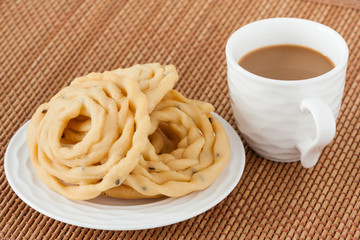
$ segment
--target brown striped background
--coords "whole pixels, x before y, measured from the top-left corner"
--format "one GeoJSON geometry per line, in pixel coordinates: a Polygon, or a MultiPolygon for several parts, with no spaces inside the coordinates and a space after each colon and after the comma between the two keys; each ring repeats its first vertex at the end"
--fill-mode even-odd
{"type": "Polygon", "coordinates": [[[223,1],[207,0],[109,1],[26,1],[5,1],[0,2],[0,164],[0,239],[360,239],[360,233],[360,73],[360,0],[319,0],[315,1],[295,0],[252,0],[223,1]],[[140,231],[104,231],[73,226],[54,220],[35,211],[18,198],[9,185],[4,175],[4,155],[9,141],[18,128],[28,120],[38,105],[47,100],[75,77],[94,71],[101,71],[130,66],[136,63],[157,62],[176,65],[181,78],[175,88],[188,97],[208,101],[216,106],[216,111],[236,128],[229,101],[226,80],[225,43],[230,34],[238,28],[253,21],[272,17],[296,17],[309,19],[325,24],[339,32],[347,41],[350,53],[344,97],[338,120],[336,137],[325,149],[317,165],[310,169],[303,169],[299,163],[284,164],[268,161],[256,155],[245,143],[246,163],[244,174],[234,191],[216,207],[192,219],[168,226],[140,231]]]}

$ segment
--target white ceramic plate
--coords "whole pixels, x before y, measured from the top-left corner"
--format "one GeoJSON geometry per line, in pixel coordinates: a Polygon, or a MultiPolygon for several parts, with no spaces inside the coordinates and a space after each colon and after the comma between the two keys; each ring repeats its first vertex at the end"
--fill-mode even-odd
{"type": "Polygon", "coordinates": [[[220,116],[216,115],[223,125],[229,137],[231,148],[231,158],[227,166],[213,184],[206,189],[201,191],[194,192],[186,196],[177,198],[166,198],[147,200],[128,200],[114,199],[102,196],[96,198],[89,201],[76,201],[70,200],[51,190],[38,178],[32,166],[25,140],[28,123],[22,126],[13,137],[10,142],[6,151],[4,164],[6,176],[10,185],[17,195],[26,203],[37,211],[54,219],[67,223],[78,226],[97,229],[116,230],[131,230],[146,229],[164,226],[179,222],[196,216],[204,212],[213,207],[225,198],[234,189],[241,177],[244,169],[245,161],[245,154],[243,145],[236,131],[223,119],[220,116]]]}

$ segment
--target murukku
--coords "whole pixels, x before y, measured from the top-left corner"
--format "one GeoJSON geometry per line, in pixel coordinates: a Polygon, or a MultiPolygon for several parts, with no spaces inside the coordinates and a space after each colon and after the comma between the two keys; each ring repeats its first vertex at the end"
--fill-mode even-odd
{"type": "Polygon", "coordinates": [[[142,93],[137,82],[127,78],[123,78],[111,72],[93,73],[88,75],[81,81],[76,82],[58,92],[50,101],[39,106],[32,118],[29,125],[27,135],[27,142],[30,152],[30,157],[35,170],[42,181],[51,189],[70,199],[84,200],[96,197],[102,192],[112,187],[120,185],[139,162],[141,154],[145,148],[150,125],[146,96],[142,93]]]}
{"type": "Polygon", "coordinates": [[[147,64],[138,64],[128,68],[121,68],[111,71],[120,77],[124,77],[132,79],[139,83],[140,89],[146,96],[148,100],[148,111],[151,112],[155,107],[168,92],[172,89],[179,78],[178,74],[174,65],[169,65],[163,66],[158,63],[151,63],[147,64]]]}
{"type": "Polygon", "coordinates": [[[151,123],[151,127],[145,149],[141,156],[140,161],[121,186],[115,187],[102,193],[107,196],[121,198],[137,198],[166,196],[171,197],[180,197],[195,191],[204,189],[210,185],[218,176],[224,168],[229,160],[230,156],[230,145],[225,131],[218,119],[211,114],[214,109],[212,105],[204,102],[187,99],[175,90],[171,90],[161,101],[150,115],[151,123]]]}
{"type": "Polygon", "coordinates": [[[230,147],[226,133],[219,121],[211,113],[214,109],[210,103],[188,99],[172,89],[179,77],[174,65],[163,66],[157,63],[152,64],[136,65],[129,68],[119,69],[102,73],[93,73],[74,79],[71,84],[58,92],[50,101],[39,106],[32,118],[28,127],[27,140],[32,164],[40,179],[51,189],[70,199],[84,200],[93,198],[101,194],[113,197],[134,199],[138,198],[179,197],[207,187],[214,181],[226,165],[230,157],[230,147]]]}

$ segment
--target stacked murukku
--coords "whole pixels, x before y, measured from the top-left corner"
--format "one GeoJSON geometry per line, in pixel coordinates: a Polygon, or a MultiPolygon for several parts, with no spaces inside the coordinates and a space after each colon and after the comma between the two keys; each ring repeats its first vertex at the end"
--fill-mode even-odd
{"type": "Polygon", "coordinates": [[[208,187],[216,178],[226,165],[230,157],[230,148],[228,138],[221,124],[211,113],[214,109],[211,104],[186,98],[172,88],[178,79],[178,75],[174,65],[164,66],[154,63],[100,73],[93,73],[77,78],[68,86],[59,91],[50,101],[39,106],[32,118],[28,127],[27,138],[31,161],[38,176],[49,188],[70,199],[85,200],[93,198],[101,194],[118,198],[151,198],[163,196],[178,197],[208,187]]]}

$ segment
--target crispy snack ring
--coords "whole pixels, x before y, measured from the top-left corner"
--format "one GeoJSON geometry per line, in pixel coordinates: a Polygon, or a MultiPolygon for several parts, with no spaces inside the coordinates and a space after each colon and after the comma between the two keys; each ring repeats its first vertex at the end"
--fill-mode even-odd
{"type": "Polygon", "coordinates": [[[150,126],[150,121],[147,109],[147,101],[145,95],[141,92],[137,83],[130,79],[120,77],[110,72],[103,73],[92,73],[86,77],[87,81],[76,82],[63,89],[48,102],[39,106],[32,118],[27,133],[27,142],[30,152],[30,157],[33,165],[41,180],[51,189],[70,199],[84,200],[93,198],[110,188],[120,185],[138,163],[141,153],[146,145],[146,140],[150,126]]]}
{"type": "Polygon", "coordinates": [[[217,177],[225,167],[230,157],[230,145],[225,131],[219,121],[210,113],[213,109],[212,105],[203,102],[187,99],[177,92],[172,89],[156,107],[150,115],[152,125],[146,148],[139,163],[134,169],[121,186],[107,190],[103,194],[108,196],[120,198],[137,198],[166,196],[173,197],[178,197],[183,196],[194,191],[203,189],[209,186],[217,177]],[[138,192],[137,196],[134,192],[138,192]]]}
{"type": "Polygon", "coordinates": [[[128,199],[138,199],[153,198],[157,198],[164,197],[164,195],[158,195],[148,196],[138,192],[129,186],[124,184],[123,184],[118,187],[111,188],[102,193],[102,195],[115,198],[128,199]]]}
{"type": "Polygon", "coordinates": [[[111,71],[122,78],[124,77],[132,79],[138,82],[141,90],[146,96],[148,100],[148,111],[152,112],[155,107],[168,92],[172,89],[179,78],[178,74],[174,65],[169,65],[163,66],[158,63],[152,63],[148,64],[138,64],[128,68],[120,69],[121,68],[111,71]]]}

